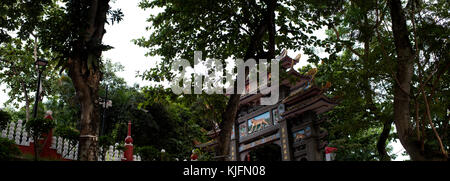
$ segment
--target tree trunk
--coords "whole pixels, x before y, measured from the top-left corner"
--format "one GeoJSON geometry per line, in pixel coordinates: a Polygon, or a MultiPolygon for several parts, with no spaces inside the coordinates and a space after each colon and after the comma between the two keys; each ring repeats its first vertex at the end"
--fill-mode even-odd
{"type": "MultiPolygon", "coordinates": [[[[274,57],[275,47],[275,14],[276,0],[267,0],[264,2],[268,5],[267,9],[267,13],[265,17],[255,29],[250,39],[250,43],[247,49],[245,54],[244,61],[256,57],[256,52],[258,44],[266,32],[270,33],[269,34],[269,39],[268,48],[269,52],[265,55],[268,57],[259,57],[262,58],[270,59],[274,57]]],[[[222,115],[222,121],[219,126],[221,130],[217,139],[217,143],[218,143],[216,152],[217,156],[220,156],[219,161],[223,161],[227,160],[227,156],[229,155],[229,151],[231,138],[231,133],[232,127],[235,122],[236,116],[238,109],[240,101],[241,94],[231,94],[225,111],[222,115]]],[[[234,86],[236,89],[237,81],[235,81],[234,86]]]]}
{"type": "Polygon", "coordinates": [[[383,123],[383,128],[382,133],[381,133],[377,142],[377,149],[380,156],[380,161],[390,161],[391,159],[389,155],[386,150],[386,142],[389,137],[390,132],[391,128],[392,121],[388,120],[385,120],[387,121],[383,123]]]}
{"type": "Polygon", "coordinates": [[[410,156],[412,160],[425,160],[425,156],[420,153],[420,145],[418,141],[414,139],[414,132],[411,125],[410,106],[410,90],[413,73],[414,56],[414,52],[408,36],[409,34],[406,23],[405,15],[400,0],[389,0],[389,4],[392,21],[392,27],[397,56],[396,79],[394,87],[394,120],[401,143],[410,156]]]}
{"type": "Polygon", "coordinates": [[[229,147],[231,139],[231,130],[235,120],[240,100],[241,94],[231,94],[225,111],[222,115],[222,121],[219,125],[219,126],[221,130],[218,137],[217,142],[218,143],[216,153],[219,157],[220,155],[221,157],[217,160],[222,161],[224,161],[228,159],[222,156],[226,156],[229,154],[229,147]]]}
{"type": "MultiPolygon", "coordinates": [[[[30,100],[29,102],[28,98],[24,98],[26,99],[25,109],[26,115],[26,121],[29,121],[30,117],[30,100]]],[[[25,96],[27,97],[27,95],[25,96]]]]}
{"type": "Polygon", "coordinates": [[[79,149],[79,159],[82,161],[97,161],[97,150],[100,117],[98,111],[98,105],[97,101],[98,97],[98,91],[99,83],[102,77],[102,73],[100,71],[99,63],[102,51],[100,47],[104,33],[105,33],[104,26],[106,21],[106,17],[109,7],[109,0],[92,0],[88,10],[87,27],[82,37],[74,43],[74,49],[73,53],[69,58],[67,66],[69,70],[69,75],[72,79],[81,108],[80,128],[79,149]]]}
{"type": "Polygon", "coordinates": [[[30,102],[28,94],[28,90],[26,84],[22,82],[22,84],[21,82],[24,91],[25,103],[26,120],[26,122],[29,121],[30,117],[30,102]]]}
{"type": "Polygon", "coordinates": [[[98,89],[101,73],[97,70],[95,73],[93,70],[91,75],[86,76],[80,73],[83,65],[84,64],[76,63],[75,62],[81,62],[81,58],[77,60],[71,60],[74,61],[73,65],[69,68],[69,74],[72,79],[74,86],[76,90],[78,99],[81,107],[80,129],[79,150],[79,156],[80,160],[85,161],[93,161],[97,160],[97,138],[100,119],[99,115],[96,109],[99,105],[95,103],[98,97],[98,89]]]}

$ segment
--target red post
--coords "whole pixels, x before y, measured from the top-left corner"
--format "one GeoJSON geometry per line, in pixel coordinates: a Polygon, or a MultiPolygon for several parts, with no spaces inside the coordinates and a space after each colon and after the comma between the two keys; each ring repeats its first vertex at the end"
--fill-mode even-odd
{"type": "Polygon", "coordinates": [[[337,151],[337,148],[333,147],[325,147],[326,159],[326,161],[333,161],[335,158],[335,153],[333,152],[337,151]]]}
{"type": "MultiPolygon", "coordinates": [[[[54,155],[52,155],[51,145],[53,137],[53,129],[52,129],[47,133],[42,135],[43,140],[38,140],[40,141],[39,143],[43,146],[42,150],[40,154],[40,157],[44,158],[57,157],[54,155]]],[[[44,119],[48,119],[53,120],[52,113],[51,111],[47,111],[45,116],[44,119]]]]}
{"type": "Polygon", "coordinates": [[[124,158],[126,158],[122,161],[133,161],[133,139],[131,137],[131,121],[129,121],[128,126],[128,134],[126,138],[125,139],[125,145],[124,158]]]}

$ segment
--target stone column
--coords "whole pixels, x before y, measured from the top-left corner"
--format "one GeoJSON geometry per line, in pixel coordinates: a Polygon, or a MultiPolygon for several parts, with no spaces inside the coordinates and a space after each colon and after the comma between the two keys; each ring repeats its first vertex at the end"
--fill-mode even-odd
{"type": "Polygon", "coordinates": [[[307,125],[311,128],[311,136],[307,142],[306,146],[307,154],[307,159],[310,161],[324,161],[323,156],[321,152],[321,150],[319,150],[320,142],[320,137],[319,139],[320,133],[320,128],[318,124],[316,124],[317,119],[317,115],[313,112],[309,111],[305,113],[303,117],[305,122],[309,122],[311,124],[307,125]]]}

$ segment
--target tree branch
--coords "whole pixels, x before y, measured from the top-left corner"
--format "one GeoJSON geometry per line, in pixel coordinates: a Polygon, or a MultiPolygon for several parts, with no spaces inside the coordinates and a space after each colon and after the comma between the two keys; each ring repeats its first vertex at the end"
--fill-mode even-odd
{"type": "Polygon", "coordinates": [[[362,55],[352,48],[347,42],[340,40],[340,36],[338,31],[335,26],[332,26],[332,30],[333,29],[335,33],[337,38],[337,42],[343,43],[350,51],[356,55],[361,58],[362,56],[362,55]]]}
{"type": "Polygon", "coordinates": [[[432,128],[432,129],[437,140],[438,140],[440,149],[444,157],[447,159],[448,157],[446,150],[443,145],[442,141],[437,131],[435,126],[432,121],[431,116],[430,110],[427,98],[423,89],[422,87],[421,91],[422,91],[423,98],[425,102],[427,117],[428,118],[428,122],[432,128]]]}

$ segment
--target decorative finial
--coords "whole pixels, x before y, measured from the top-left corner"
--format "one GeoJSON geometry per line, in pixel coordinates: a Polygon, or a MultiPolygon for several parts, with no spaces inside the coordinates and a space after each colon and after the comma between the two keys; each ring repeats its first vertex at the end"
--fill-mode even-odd
{"type": "Polygon", "coordinates": [[[132,144],[133,142],[133,140],[131,136],[131,121],[129,121],[128,124],[128,130],[127,137],[125,139],[125,143],[128,144],[132,144]]]}
{"type": "Polygon", "coordinates": [[[299,61],[301,58],[301,54],[299,53],[294,59],[294,60],[299,61]]]}
{"type": "Polygon", "coordinates": [[[281,57],[285,57],[287,54],[287,50],[285,49],[284,48],[281,54],[281,57]]]}

